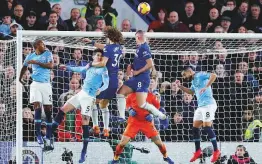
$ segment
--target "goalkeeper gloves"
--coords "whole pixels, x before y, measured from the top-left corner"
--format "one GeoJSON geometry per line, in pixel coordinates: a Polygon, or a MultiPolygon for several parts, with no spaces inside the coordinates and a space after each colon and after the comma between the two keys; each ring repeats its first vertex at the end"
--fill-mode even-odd
{"type": "Polygon", "coordinates": [[[153,118],[154,117],[150,114],[148,114],[145,118],[148,122],[152,122],[153,118]]]}
{"type": "Polygon", "coordinates": [[[166,130],[168,128],[169,124],[169,120],[168,115],[165,120],[161,120],[160,118],[160,130],[166,130]]]}
{"type": "Polygon", "coordinates": [[[136,111],[131,108],[129,111],[129,116],[133,116],[132,117],[136,116],[137,112],[136,114],[136,111]]]}

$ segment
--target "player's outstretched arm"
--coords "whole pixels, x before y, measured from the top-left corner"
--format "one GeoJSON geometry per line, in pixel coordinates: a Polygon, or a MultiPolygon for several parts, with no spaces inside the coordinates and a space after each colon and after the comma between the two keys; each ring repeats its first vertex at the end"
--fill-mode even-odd
{"type": "Polygon", "coordinates": [[[176,80],[175,82],[181,90],[189,94],[190,94],[194,95],[194,91],[186,87],[182,86],[179,80],[176,80]]]}
{"type": "Polygon", "coordinates": [[[64,65],[60,65],[59,67],[60,69],[66,71],[64,70],[68,70],[74,72],[82,72],[87,70],[87,67],[86,66],[80,67],[73,67],[64,65]]]}
{"type": "Polygon", "coordinates": [[[89,39],[90,38],[84,38],[83,41],[89,43],[90,43],[97,48],[102,49],[104,49],[105,45],[105,44],[98,43],[94,41],[89,39]]]}
{"type": "Polygon", "coordinates": [[[150,58],[146,60],[146,65],[140,69],[136,71],[133,71],[133,73],[135,76],[148,70],[152,68],[154,65],[152,58],[150,58]]]}

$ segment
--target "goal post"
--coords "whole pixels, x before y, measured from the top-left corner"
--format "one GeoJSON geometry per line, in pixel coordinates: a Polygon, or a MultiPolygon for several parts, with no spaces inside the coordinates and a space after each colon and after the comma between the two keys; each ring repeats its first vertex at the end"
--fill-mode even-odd
{"type": "MultiPolygon", "coordinates": [[[[196,71],[206,71],[219,73],[218,80],[214,83],[213,88],[214,96],[218,104],[218,108],[214,122],[214,126],[223,155],[233,155],[239,140],[243,141],[246,140],[244,131],[249,127],[243,125],[242,118],[246,112],[251,112],[246,108],[252,105],[253,119],[262,121],[262,112],[256,106],[256,98],[262,91],[261,87],[262,77],[262,34],[214,33],[146,33],[151,50],[157,73],[152,76],[157,79],[154,84],[150,85],[151,91],[156,90],[161,96],[162,101],[161,106],[166,111],[169,116],[169,125],[167,129],[161,129],[160,134],[161,139],[166,143],[169,155],[174,159],[176,163],[188,163],[194,149],[190,129],[192,128],[193,114],[197,107],[196,98],[187,95],[178,90],[172,82],[176,79],[180,79],[184,85],[190,86],[190,82],[181,79],[181,70],[187,67],[191,67],[196,71]],[[251,55],[259,56],[260,60],[251,61],[251,55]],[[236,73],[240,73],[243,78],[237,79],[236,73]],[[246,80],[245,85],[238,85],[242,80],[246,80]],[[256,70],[250,73],[252,63],[256,70]]],[[[102,32],[57,31],[18,31],[17,34],[16,44],[11,48],[16,50],[16,98],[16,151],[15,155],[17,163],[23,163],[23,157],[29,150],[35,154],[42,163],[52,163],[63,162],[60,157],[64,152],[64,147],[71,151],[75,154],[72,158],[76,163],[80,156],[81,146],[79,135],[81,139],[81,128],[77,122],[79,117],[79,113],[75,112],[66,115],[66,121],[60,126],[59,141],[55,141],[55,150],[47,154],[42,152],[35,141],[23,141],[23,108],[30,105],[23,103],[23,96],[25,91],[20,83],[18,78],[22,67],[24,51],[24,44],[29,45],[36,39],[40,39],[44,41],[48,48],[53,54],[56,67],[52,72],[54,74],[52,78],[54,106],[53,111],[55,114],[68,98],[76,93],[80,87],[82,79],[81,74],[75,74],[71,72],[64,72],[57,70],[58,64],[87,63],[91,58],[94,47],[90,44],[84,43],[83,38],[90,38],[101,43],[105,43],[105,39],[102,32]],[[77,59],[74,55],[81,53],[81,60],[77,59]],[[71,80],[76,78],[78,82],[71,80]],[[67,136],[73,137],[68,140],[67,136]]],[[[106,163],[113,159],[113,150],[104,139],[99,137],[93,139],[97,142],[90,142],[88,149],[88,161],[95,160],[99,163],[106,163]]],[[[143,135],[139,134],[131,144],[139,148],[144,147],[150,149],[151,153],[146,155],[134,150],[133,156],[132,160],[141,163],[149,163],[152,161],[159,163],[163,162],[161,155],[153,144],[147,141],[143,135]]],[[[128,64],[132,63],[136,50],[135,33],[123,33],[124,41],[125,54],[120,63],[120,69],[125,70],[128,64]]],[[[254,141],[250,143],[240,143],[247,146],[248,150],[257,163],[262,163],[262,159],[259,158],[262,151],[254,148],[258,146],[262,147],[262,143],[256,143],[254,141]]],[[[124,130],[124,126],[117,126],[110,124],[112,136],[110,140],[119,140],[119,136],[124,130]]],[[[119,115],[116,106],[116,100],[112,99],[110,107],[110,116],[119,115]]],[[[102,119],[100,111],[99,114],[99,125],[102,125],[102,119]]],[[[203,148],[212,145],[208,142],[202,144],[203,148]]],[[[204,133],[203,133],[202,141],[209,141],[204,133]]],[[[28,132],[27,135],[33,135],[28,132]]]]}

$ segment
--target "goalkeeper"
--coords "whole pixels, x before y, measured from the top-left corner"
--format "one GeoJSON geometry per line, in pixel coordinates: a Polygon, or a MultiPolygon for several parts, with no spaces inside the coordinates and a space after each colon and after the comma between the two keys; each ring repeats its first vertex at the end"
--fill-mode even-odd
{"type": "MultiPolygon", "coordinates": [[[[143,133],[155,143],[158,147],[160,151],[163,155],[163,159],[170,164],[174,164],[174,163],[171,158],[168,157],[166,148],[159,135],[152,121],[153,119],[152,115],[147,111],[140,108],[137,103],[136,98],[136,93],[132,93],[127,97],[126,104],[127,108],[131,108],[129,112],[130,113],[130,117],[129,117],[127,126],[124,132],[121,140],[119,144],[117,145],[114,157],[112,164],[114,164],[119,162],[119,158],[125,146],[126,146],[132,137],[133,139],[140,130],[143,133]]],[[[156,108],[160,109],[160,103],[157,99],[156,96],[151,93],[148,93],[147,100],[147,102],[153,104],[156,108]]],[[[168,119],[166,119],[166,124],[168,124],[168,119]]]]}

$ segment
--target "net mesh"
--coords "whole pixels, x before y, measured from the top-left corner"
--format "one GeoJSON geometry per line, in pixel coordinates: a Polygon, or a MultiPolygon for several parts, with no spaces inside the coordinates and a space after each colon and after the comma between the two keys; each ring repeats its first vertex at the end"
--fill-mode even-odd
{"type": "MultiPolygon", "coordinates": [[[[215,131],[219,142],[229,142],[249,140],[251,142],[261,141],[261,131],[251,130],[251,137],[246,135],[245,131],[253,120],[262,120],[261,94],[262,74],[262,39],[170,39],[149,37],[148,41],[151,47],[156,70],[152,72],[152,78],[150,86],[150,91],[161,95],[161,106],[169,116],[169,125],[167,129],[163,129],[159,120],[155,119],[155,125],[160,131],[160,135],[162,140],[167,143],[167,147],[171,152],[172,142],[188,142],[192,141],[191,131],[194,112],[197,107],[196,98],[190,95],[182,93],[174,83],[176,79],[181,80],[182,84],[189,87],[191,83],[182,79],[180,73],[184,68],[189,67],[196,71],[204,71],[215,72],[217,75],[217,79],[212,86],[215,98],[218,104],[214,126],[215,131]],[[171,143],[170,148],[168,143],[171,143]]],[[[57,68],[59,64],[75,65],[81,66],[86,64],[91,58],[94,47],[84,42],[82,37],[77,37],[23,36],[23,56],[28,55],[33,49],[30,43],[36,39],[42,39],[46,43],[47,47],[53,54],[55,67],[52,72],[53,100],[53,115],[55,116],[60,107],[72,96],[76,94],[80,89],[83,79],[83,75],[65,71],[61,71],[57,68]]],[[[80,112],[76,110],[70,113],[66,114],[65,120],[59,127],[59,131],[56,135],[55,151],[48,154],[42,153],[41,149],[35,150],[36,143],[32,142],[27,143],[27,150],[35,151],[36,156],[45,163],[56,163],[63,160],[61,156],[64,152],[64,147],[74,154],[72,160],[77,161],[80,155],[81,139],[82,130],[80,112]]],[[[94,142],[90,143],[88,157],[90,163],[107,163],[113,156],[112,151],[124,130],[125,126],[114,124],[114,116],[118,115],[115,98],[110,103],[109,109],[111,114],[111,134],[108,140],[104,140],[103,135],[96,137],[92,137],[94,142]],[[99,152],[107,152],[102,155],[97,155],[94,151],[99,152]]],[[[161,155],[157,154],[157,160],[155,156],[156,149],[151,145],[146,145],[148,139],[141,132],[127,148],[123,157],[127,162],[131,162],[132,153],[134,148],[145,146],[151,150],[151,154],[143,156],[141,153],[134,151],[133,160],[142,163],[162,163],[161,155]]],[[[35,141],[33,115],[33,109],[29,102],[29,86],[31,82],[30,69],[23,78],[29,83],[23,89],[23,112],[28,114],[24,114],[23,133],[24,141],[35,141]]],[[[124,46],[125,48],[125,54],[120,63],[120,68],[124,71],[128,64],[132,63],[136,47],[135,38],[125,38],[124,46]]],[[[192,142],[189,151],[181,149],[179,151],[185,152],[185,157],[179,157],[172,152],[169,153],[178,161],[187,164],[193,150],[192,142]]],[[[101,37],[88,37],[104,44],[105,38],[101,37]]],[[[125,73],[120,71],[119,74],[120,81],[125,81],[125,73]]],[[[99,126],[103,128],[101,111],[99,111],[99,126]]],[[[208,141],[206,134],[202,131],[202,141],[208,141]]],[[[44,136],[45,133],[45,124],[43,115],[42,132],[44,136]]],[[[220,147],[227,146],[227,143],[223,143],[220,147]]],[[[8,116],[16,114],[14,110],[8,116]]],[[[15,55],[7,60],[15,59],[15,55]]],[[[229,154],[235,152],[234,148],[229,154]]],[[[6,95],[2,96],[7,99],[6,95]]]]}
{"type": "Polygon", "coordinates": [[[16,67],[16,41],[0,41],[0,75],[1,79],[0,94],[0,163],[8,163],[9,160],[12,160],[12,152],[14,151],[16,136],[15,137],[16,127],[16,85],[15,81],[16,77],[16,71],[15,73],[16,67]]]}

